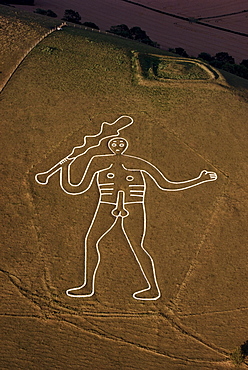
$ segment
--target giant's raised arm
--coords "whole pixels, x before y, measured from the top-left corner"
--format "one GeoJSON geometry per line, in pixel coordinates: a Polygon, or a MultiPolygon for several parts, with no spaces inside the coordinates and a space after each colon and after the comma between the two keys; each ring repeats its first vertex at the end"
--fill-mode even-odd
{"type": "Polygon", "coordinates": [[[71,153],[66,157],[57,163],[45,172],[41,172],[35,175],[35,179],[39,184],[44,185],[48,184],[49,179],[56,173],[60,170],[61,165],[62,165],[69,160],[72,160],[84,155],[89,151],[94,148],[96,148],[100,145],[103,140],[110,138],[119,136],[121,130],[133,124],[133,118],[129,116],[122,115],[112,123],[104,122],[101,125],[100,131],[94,135],[88,135],[84,136],[83,143],[82,145],[74,147],[71,153]]]}
{"type": "MultiPolygon", "coordinates": [[[[129,157],[130,167],[131,165],[131,158],[133,158],[133,162],[135,170],[139,170],[149,175],[160,189],[164,191],[176,191],[185,190],[203,183],[211,181],[215,181],[217,178],[217,174],[214,172],[203,170],[198,177],[192,179],[181,181],[171,181],[165,177],[163,173],[155,166],[149,162],[143,159],[137,157],[131,156],[126,156],[129,157]]],[[[132,168],[128,168],[126,169],[132,170],[132,168]]]]}
{"type": "MultiPolygon", "coordinates": [[[[77,195],[85,193],[91,186],[93,182],[95,176],[98,171],[102,168],[99,159],[100,156],[95,156],[90,159],[87,165],[82,177],[79,183],[75,184],[71,183],[71,166],[73,162],[68,159],[65,159],[64,162],[60,168],[60,185],[63,191],[68,194],[73,195],[77,195]]],[[[109,168],[113,165],[111,165],[106,168],[109,168]]]]}

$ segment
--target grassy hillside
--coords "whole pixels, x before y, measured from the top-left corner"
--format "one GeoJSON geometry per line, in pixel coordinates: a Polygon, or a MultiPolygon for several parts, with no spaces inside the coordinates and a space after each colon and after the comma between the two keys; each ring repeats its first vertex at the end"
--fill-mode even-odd
{"type": "Polygon", "coordinates": [[[43,17],[38,17],[29,13],[19,11],[11,7],[0,5],[0,25],[1,33],[0,64],[0,86],[4,83],[17,64],[23,56],[23,54],[27,51],[54,26],[62,22],[43,17]]]}
{"type": "MultiPolygon", "coordinates": [[[[4,368],[36,368],[36,364],[45,369],[55,367],[77,369],[80,362],[81,368],[100,369],[140,369],[153,370],[155,365],[161,369],[231,369],[230,354],[247,340],[247,327],[246,322],[248,302],[246,282],[247,265],[246,228],[247,204],[247,183],[245,174],[247,166],[247,130],[246,126],[248,107],[243,80],[233,77],[232,86],[219,73],[210,81],[197,70],[197,81],[184,79],[188,70],[181,60],[168,58],[173,72],[182,73],[182,80],[164,78],[165,59],[168,54],[148,46],[113,36],[67,26],[61,31],[57,31],[48,36],[29,53],[6,85],[1,95],[2,190],[4,203],[2,230],[2,262],[4,333],[2,360],[4,368]],[[114,122],[121,115],[131,115],[135,124],[124,130],[123,135],[129,142],[128,154],[143,158],[153,163],[171,180],[178,181],[195,177],[204,169],[218,173],[218,181],[202,185],[188,191],[166,194],[158,189],[149,177],[146,204],[148,221],[146,243],[155,263],[162,296],[157,302],[137,302],[131,297],[137,286],[143,283],[142,277],[120,228],[112,231],[101,244],[102,260],[97,277],[97,297],[86,300],[67,298],[65,290],[79,283],[82,278],[83,255],[82,241],[91,221],[98,199],[95,186],[84,195],[73,197],[60,191],[58,174],[52,177],[47,186],[38,185],[34,180],[35,174],[46,170],[70,153],[73,147],[82,144],[84,136],[97,134],[103,121],[114,122]],[[141,74],[135,55],[155,55],[163,61],[162,80],[157,73],[152,80],[141,74]]],[[[21,24],[21,33],[16,35],[17,54],[10,54],[7,46],[3,50],[7,66],[9,61],[17,61],[27,45],[22,36],[29,29],[31,43],[49,27],[48,19],[33,15],[32,22],[23,12],[15,16],[13,10],[1,7],[10,24],[21,24]]],[[[4,32],[5,45],[12,43],[10,33],[4,32]]],[[[76,167],[78,180],[83,163],[79,161],[76,167]]],[[[99,148],[100,153],[108,153],[106,143],[99,148]]]]}

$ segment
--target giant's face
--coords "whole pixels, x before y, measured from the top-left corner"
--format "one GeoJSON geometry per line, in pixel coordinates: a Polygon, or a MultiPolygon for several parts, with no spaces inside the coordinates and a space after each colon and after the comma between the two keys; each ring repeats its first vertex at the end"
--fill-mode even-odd
{"type": "Polygon", "coordinates": [[[108,146],[111,151],[115,154],[123,154],[127,148],[128,147],[128,143],[126,139],[120,138],[113,138],[108,142],[108,146]]]}

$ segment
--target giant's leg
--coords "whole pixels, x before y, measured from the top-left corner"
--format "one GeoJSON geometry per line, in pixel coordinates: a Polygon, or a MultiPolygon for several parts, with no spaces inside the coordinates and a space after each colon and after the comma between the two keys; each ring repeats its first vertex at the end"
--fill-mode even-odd
{"type": "Polygon", "coordinates": [[[132,250],[138,263],[143,275],[148,285],[147,287],[134,293],[133,297],[138,300],[154,300],[158,299],[161,295],[158,285],[156,275],[155,267],[153,259],[143,246],[146,230],[146,216],[144,204],[134,203],[132,204],[127,204],[126,207],[129,213],[128,217],[122,219],[122,227],[123,231],[132,250]]]}
{"type": "Polygon", "coordinates": [[[89,297],[93,295],[95,291],[95,278],[100,261],[99,243],[104,236],[113,228],[117,220],[111,213],[112,208],[113,210],[113,205],[110,204],[100,203],[97,208],[86,236],[84,244],[85,252],[84,275],[84,282],[81,286],[74,288],[68,289],[66,292],[67,295],[71,297],[89,297]]]}

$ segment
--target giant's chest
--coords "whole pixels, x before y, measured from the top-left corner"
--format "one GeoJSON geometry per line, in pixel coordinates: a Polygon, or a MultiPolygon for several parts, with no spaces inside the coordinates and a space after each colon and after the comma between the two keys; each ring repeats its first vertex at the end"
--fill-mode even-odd
{"type": "Polygon", "coordinates": [[[114,185],[115,189],[122,190],[129,188],[129,185],[144,185],[144,179],[140,170],[127,170],[125,169],[121,166],[115,166],[113,165],[110,169],[106,170],[100,171],[98,177],[98,183],[99,185],[104,184],[109,184],[114,185]]]}

